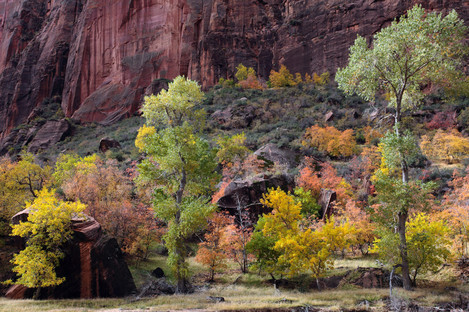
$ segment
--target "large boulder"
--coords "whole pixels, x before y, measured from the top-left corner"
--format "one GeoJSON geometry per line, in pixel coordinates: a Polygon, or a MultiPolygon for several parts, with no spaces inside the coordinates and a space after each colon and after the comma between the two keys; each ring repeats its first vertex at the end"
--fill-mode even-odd
{"type": "MultiPolygon", "coordinates": [[[[359,267],[354,270],[348,271],[340,283],[340,285],[346,284],[350,284],[364,288],[385,288],[389,287],[390,272],[382,268],[363,268],[359,267]]],[[[394,273],[392,284],[397,287],[402,286],[402,278],[398,275],[394,273]]]]}
{"type": "Polygon", "coordinates": [[[115,148],[121,148],[121,146],[119,142],[117,140],[106,137],[100,140],[99,147],[99,151],[103,153],[104,153],[110,149],[115,148]]]}
{"type": "MultiPolygon", "coordinates": [[[[115,239],[103,234],[100,224],[93,218],[86,216],[72,219],[73,239],[67,243],[64,249],[65,256],[56,271],[58,275],[65,277],[65,282],[59,286],[46,288],[40,294],[40,298],[86,298],[109,297],[121,297],[130,295],[136,292],[135,284],[119,247],[115,239]]],[[[13,299],[31,298],[35,290],[18,285],[13,285],[7,292],[6,297],[13,299]]],[[[27,220],[30,210],[26,209],[16,214],[12,219],[12,223],[16,224],[27,220]]]]}
{"type": "Polygon", "coordinates": [[[272,143],[268,143],[260,148],[254,152],[254,155],[261,157],[273,163],[276,163],[286,167],[286,168],[290,168],[295,166],[295,155],[293,152],[281,149],[277,145],[272,143]]]}
{"type": "Polygon", "coordinates": [[[248,207],[251,214],[254,219],[262,213],[263,213],[265,208],[260,204],[260,200],[263,194],[267,192],[271,188],[275,188],[279,187],[285,190],[293,191],[294,182],[292,177],[285,174],[271,176],[269,175],[260,175],[243,179],[235,180],[228,184],[224,190],[223,195],[217,202],[217,204],[221,209],[234,210],[239,207],[244,208],[248,207]]]}

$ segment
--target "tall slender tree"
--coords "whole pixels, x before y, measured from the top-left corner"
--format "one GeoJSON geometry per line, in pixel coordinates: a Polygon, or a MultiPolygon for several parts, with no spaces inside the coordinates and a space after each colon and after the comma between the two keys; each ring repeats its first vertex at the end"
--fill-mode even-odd
{"type": "Polygon", "coordinates": [[[187,250],[186,241],[188,237],[205,226],[208,218],[215,208],[210,202],[208,195],[219,178],[215,171],[216,165],[215,159],[216,151],[212,149],[207,141],[203,139],[201,133],[205,127],[205,112],[195,106],[205,97],[199,85],[195,82],[180,76],[170,83],[167,91],[163,90],[156,96],[146,97],[142,109],[143,115],[146,119],[146,124],[139,131],[136,141],[136,146],[142,151],[146,153],[146,157],[139,166],[140,174],[137,179],[142,182],[154,182],[153,201],[153,207],[158,217],[168,223],[168,231],[163,238],[169,251],[168,262],[177,280],[177,292],[183,293],[188,291],[188,267],[185,259],[187,250]]]}
{"type": "MultiPolygon", "coordinates": [[[[385,93],[389,101],[389,105],[394,108],[395,130],[395,143],[400,143],[402,132],[399,125],[404,111],[416,109],[424,96],[422,87],[429,83],[440,84],[446,87],[461,79],[463,75],[459,69],[463,58],[467,51],[464,41],[467,32],[467,28],[454,10],[444,17],[440,14],[434,13],[427,13],[419,4],[406,13],[408,14],[393,21],[390,26],[384,28],[375,35],[371,47],[367,44],[366,39],[358,36],[350,50],[349,62],[348,66],[337,71],[336,78],[340,88],[349,94],[356,93],[367,100],[373,100],[378,92],[385,93]]],[[[402,260],[402,269],[404,288],[411,289],[405,232],[407,219],[409,215],[409,208],[404,206],[396,212],[398,219],[398,229],[400,240],[399,248],[402,260]]],[[[408,161],[401,147],[394,151],[399,158],[401,179],[404,184],[409,183],[408,161]]]]}

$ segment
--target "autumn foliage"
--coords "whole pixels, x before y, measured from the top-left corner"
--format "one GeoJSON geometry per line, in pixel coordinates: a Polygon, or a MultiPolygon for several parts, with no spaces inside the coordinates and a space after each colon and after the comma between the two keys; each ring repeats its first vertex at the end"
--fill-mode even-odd
{"type": "Polygon", "coordinates": [[[229,237],[228,226],[233,224],[233,217],[223,212],[218,212],[211,217],[208,224],[207,230],[204,236],[204,241],[199,244],[199,248],[196,255],[196,261],[206,266],[209,270],[209,280],[214,282],[215,273],[225,268],[226,268],[226,261],[228,257],[226,250],[230,244],[229,237]]]}
{"type": "Polygon", "coordinates": [[[357,153],[357,147],[352,128],[344,131],[338,131],[334,126],[321,127],[315,124],[306,130],[302,144],[307,147],[313,147],[318,149],[319,151],[326,152],[330,155],[336,157],[348,157],[357,153]]]}
{"type": "Polygon", "coordinates": [[[306,227],[302,226],[301,206],[300,202],[295,201],[294,196],[278,188],[269,190],[261,201],[266,206],[273,209],[272,213],[263,216],[265,224],[263,225],[262,232],[264,236],[273,238],[275,242],[272,250],[279,252],[278,262],[280,268],[284,268],[286,274],[292,276],[301,273],[309,272],[316,279],[319,289],[320,287],[319,278],[329,269],[333,267],[333,261],[331,257],[335,251],[347,248],[353,241],[354,233],[354,229],[348,222],[338,223],[332,218],[324,223],[320,223],[306,227]]]}
{"type": "Polygon", "coordinates": [[[236,67],[237,71],[235,75],[235,76],[238,81],[238,85],[242,87],[244,89],[257,89],[261,90],[264,89],[262,85],[257,77],[256,71],[251,67],[247,67],[242,64],[240,64],[236,67]]]}
{"type": "Polygon", "coordinates": [[[79,200],[87,205],[86,213],[96,219],[107,233],[116,239],[123,250],[131,255],[143,258],[148,257],[148,249],[151,243],[158,240],[163,233],[154,216],[154,211],[144,204],[132,199],[132,184],[131,178],[118,168],[115,161],[104,161],[96,156],[82,158],[75,155],[67,155],[58,160],[57,164],[56,177],[61,176],[61,187],[67,199],[75,201],[79,200]]]}
{"type": "Polygon", "coordinates": [[[305,161],[305,166],[300,171],[297,181],[298,186],[310,191],[313,197],[318,198],[322,189],[329,189],[334,190],[337,194],[338,201],[345,204],[351,196],[351,185],[343,178],[338,176],[336,169],[327,163],[322,164],[322,168],[318,171],[315,170],[315,165],[308,157],[305,161]]]}
{"type": "Polygon", "coordinates": [[[426,135],[422,136],[420,146],[424,154],[431,159],[443,161],[449,163],[456,163],[469,156],[469,139],[464,137],[455,129],[448,131],[444,131],[439,129],[431,139],[426,135]]]}

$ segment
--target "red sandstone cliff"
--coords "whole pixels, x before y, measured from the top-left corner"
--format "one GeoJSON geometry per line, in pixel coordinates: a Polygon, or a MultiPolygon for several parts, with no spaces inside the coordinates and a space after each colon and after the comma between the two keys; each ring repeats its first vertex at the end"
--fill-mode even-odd
{"type": "Polygon", "coordinates": [[[155,78],[170,78],[182,74],[200,81],[203,86],[213,85],[219,77],[232,77],[236,65],[240,63],[254,67],[261,76],[267,77],[271,69],[283,63],[294,72],[308,73],[327,71],[334,72],[337,67],[345,65],[349,48],[358,33],[365,36],[370,36],[416,3],[422,3],[426,8],[446,12],[454,7],[462,18],[469,22],[469,0],[349,0],[162,0],[127,0],[117,1],[95,0],[0,0],[0,138],[4,137],[13,127],[34,117],[33,110],[47,97],[61,97],[63,110],[67,116],[86,121],[112,122],[136,111],[146,89],[155,78]]]}

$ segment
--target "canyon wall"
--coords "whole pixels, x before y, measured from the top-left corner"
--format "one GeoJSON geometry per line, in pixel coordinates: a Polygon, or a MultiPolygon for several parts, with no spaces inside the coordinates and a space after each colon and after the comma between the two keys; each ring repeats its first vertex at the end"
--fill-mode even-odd
{"type": "Polygon", "coordinates": [[[197,80],[205,87],[213,86],[220,77],[231,78],[238,63],[254,67],[262,77],[267,78],[271,69],[277,69],[282,62],[293,72],[307,73],[328,71],[334,73],[337,67],[346,65],[348,49],[358,34],[369,37],[418,2],[430,10],[446,12],[455,8],[460,17],[469,23],[469,0],[348,0],[127,0],[117,1],[95,0],[0,0],[0,139],[4,137],[15,127],[37,117],[42,105],[50,98],[60,102],[65,116],[87,122],[111,123],[136,112],[143,96],[155,78],[172,78],[181,74],[197,80]]]}

